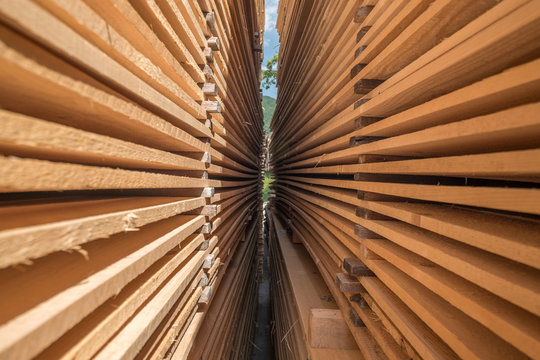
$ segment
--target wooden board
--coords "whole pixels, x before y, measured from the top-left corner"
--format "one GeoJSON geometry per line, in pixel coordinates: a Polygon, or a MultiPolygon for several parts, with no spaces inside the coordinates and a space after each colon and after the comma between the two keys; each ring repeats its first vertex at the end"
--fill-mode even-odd
{"type": "MultiPolygon", "coordinates": [[[[524,0],[508,2],[488,1],[337,1],[333,4],[280,0],[277,27],[280,38],[278,73],[278,96],[268,144],[270,158],[267,167],[274,175],[269,211],[279,218],[286,233],[307,249],[332,293],[363,356],[372,359],[485,358],[536,358],[540,343],[540,324],[538,274],[540,259],[538,248],[540,212],[538,117],[540,49],[540,8],[537,2],[524,0]],[[351,261],[363,264],[361,273],[347,273],[351,261]]],[[[291,324],[291,316],[282,307],[275,310],[276,325],[291,324]]],[[[305,353],[281,351],[278,358],[305,358],[305,353]]],[[[277,264],[288,256],[276,252],[277,264]]]]}
{"type": "Polygon", "coordinates": [[[0,358],[116,359],[187,358],[192,348],[209,358],[247,358],[254,329],[259,256],[262,249],[262,177],[258,166],[263,162],[263,114],[259,89],[262,55],[253,48],[262,44],[263,35],[255,42],[254,32],[264,32],[264,1],[245,2],[205,1],[146,1],[27,0],[0,3],[0,176],[4,180],[0,187],[0,293],[4,294],[0,314],[0,358]],[[205,336],[217,315],[219,324],[209,342],[205,336]]]}

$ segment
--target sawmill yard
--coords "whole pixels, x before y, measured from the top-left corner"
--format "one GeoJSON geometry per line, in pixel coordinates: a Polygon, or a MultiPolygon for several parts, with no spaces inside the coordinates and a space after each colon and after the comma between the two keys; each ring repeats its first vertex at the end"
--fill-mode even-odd
{"type": "Polygon", "coordinates": [[[265,0],[0,0],[0,359],[163,359],[218,360],[222,359],[375,360],[440,359],[540,359],[540,2],[535,0],[279,0],[275,24],[280,42],[277,58],[265,71],[265,27],[268,17],[265,0]],[[262,94],[267,73],[277,87],[277,100],[262,94]]]}

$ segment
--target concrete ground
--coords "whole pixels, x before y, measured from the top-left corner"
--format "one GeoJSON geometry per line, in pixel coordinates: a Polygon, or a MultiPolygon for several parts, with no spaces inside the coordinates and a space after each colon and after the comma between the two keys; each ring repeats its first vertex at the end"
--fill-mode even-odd
{"type": "Polygon", "coordinates": [[[252,360],[273,360],[274,356],[270,333],[271,327],[271,316],[268,268],[267,256],[268,248],[265,240],[264,247],[263,272],[263,280],[259,285],[257,317],[257,321],[255,335],[253,340],[254,344],[252,352],[252,360]]]}

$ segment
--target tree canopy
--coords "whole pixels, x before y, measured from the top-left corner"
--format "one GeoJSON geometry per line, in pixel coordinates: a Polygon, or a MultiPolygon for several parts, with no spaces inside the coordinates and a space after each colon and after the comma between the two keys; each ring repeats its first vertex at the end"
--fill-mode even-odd
{"type": "Polygon", "coordinates": [[[266,66],[266,70],[262,70],[262,87],[267,90],[270,89],[271,86],[276,85],[276,79],[278,59],[278,54],[275,54],[272,58],[268,60],[266,66]]]}

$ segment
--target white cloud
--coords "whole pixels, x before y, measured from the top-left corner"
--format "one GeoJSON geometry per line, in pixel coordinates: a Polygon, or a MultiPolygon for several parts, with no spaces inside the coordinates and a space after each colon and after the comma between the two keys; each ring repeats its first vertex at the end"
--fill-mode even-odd
{"type": "MultiPolygon", "coordinates": [[[[261,70],[263,71],[267,70],[266,62],[263,62],[261,65],[261,70]]],[[[278,69],[278,65],[277,64],[273,64],[272,69],[272,70],[276,70],[278,69]]]]}
{"type": "Polygon", "coordinates": [[[268,31],[275,28],[277,17],[278,4],[278,0],[270,0],[266,2],[265,7],[265,31],[268,31]]]}

